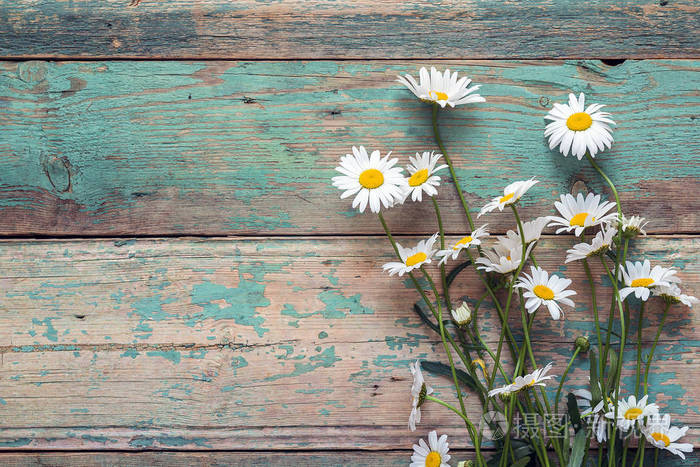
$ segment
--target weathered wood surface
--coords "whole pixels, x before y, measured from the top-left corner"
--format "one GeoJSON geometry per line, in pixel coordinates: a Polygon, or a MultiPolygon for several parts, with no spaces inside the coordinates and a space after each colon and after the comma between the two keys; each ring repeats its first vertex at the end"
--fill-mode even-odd
{"type": "Polygon", "coordinates": [[[418,0],[399,2],[365,0],[349,2],[286,0],[282,1],[226,0],[133,1],[125,0],[116,2],[3,0],[0,4],[0,56],[16,58],[39,57],[183,58],[196,57],[248,59],[347,58],[559,58],[621,58],[698,57],[700,48],[696,32],[699,27],[700,8],[694,0],[634,0],[623,2],[612,0],[580,1],[568,0],[513,2],[452,0],[437,2],[418,0]]]}
{"type": "MultiPolygon", "coordinates": [[[[410,360],[442,355],[440,342],[409,309],[417,296],[405,280],[388,277],[379,267],[392,256],[388,243],[380,237],[361,238],[313,238],[8,241],[0,242],[2,272],[0,390],[3,428],[0,432],[0,447],[7,449],[292,449],[393,449],[409,447],[417,436],[406,429],[410,360]]],[[[693,426],[687,439],[700,443],[697,381],[698,367],[698,311],[674,306],[667,322],[650,383],[657,402],[675,414],[678,421],[693,426]]],[[[580,296],[564,322],[552,323],[543,312],[534,333],[537,356],[564,368],[575,336],[593,331],[581,265],[559,266],[571,237],[544,238],[537,256],[541,265],[571,277],[580,296]]],[[[641,239],[629,255],[636,257],[642,249],[652,260],[678,268],[689,292],[696,292],[700,268],[697,260],[700,243],[696,237],[649,237],[641,239]]],[[[437,427],[454,436],[451,446],[464,448],[463,427],[443,408],[427,406],[421,431],[437,427]]],[[[478,297],[481,289],[471,273],[461,277],[452,296],[478,297]]],[[[498,335],[492,310],[482,310],[481,319],[486,340],[493,343],[498,335]]],[[[660,309],[657,303],[648,307],[643,339],[652,340],[660,309]]],[[[448,381],[430,375],[430,382],[445,398],[455,398],[448,381]]],[[[581,358],[572,380],[585,385],[586,361],[581,358]]],[[[633,368],[629,363],[622,379],[630,385],[633,368]]],[[[472,414],[476,416],[477,399],[467,399],[472,414]]]]}
{"type": "MultiPolygon", "coordinates": [[[[565,101],[567,92],[585,91],[592,100],[608,104],[618,123],[615,147],[598,158],[621,190],[624,211],[649,217],[651,233],[693,233],[698,231],[697,200],[687,194],[698,192],[700,133],[696,119],[700,105],[698,62],[664,60],[630,61],[612,67],[597,61],[576,60],[564,62],[475,61],[465,62],[59,62],[5,62],[0,64],[0,122],[4,130],[0,145],[0,235],[95,235],[380,234],[381,228],[374,215],[358,215],[329,183],[339,159],[353,144],[393,151],[404,161],[417,151],[434,149],[429,110],[395,80],[396,75],[430,64],[462,71],[479,83],[488,102],[442,113],[443,135],[471,205],[476,210],[512,180],[535,176],[542,180],[523,201],[525,218],[551,213],[557,194],[584,187],[606,191],[588,164],[548,150],[543,137],[544,116],[554,102],[565,101]]],[[[397,233],[425,233],[436,227],[430,203],[388,212],[397,233]]],[[[452,187],[440,191],[447,229],[458,234],[465,228],[464,216],[452,187]]],[[[492,216],[487,219],[494,232],[514,227],[508,216],[492,216]]]]}
{"type": "MultiPolygon", "coordinates": [[[[292,465],[308,467],[357,467],[398,466],[405,467],[409,461],[412,452],[402,451],[384,451],[380,452],[362,451],[322,451],[302,453],[244,452],[231,452],[187,453],[178,452],[112,453],[108,452],[64,453],[55,452],[47,453],[22,453],[0,454],[0,462],[6,467],[35,466],[57,466],[90,467],[96,466],[141,467],[145,465],[154,467],[171,466],[177,467],[246,465],[244,466],[287,467],[292,465]]],[[[660,457],[664,467],[675,467],[700,461],[700,456],[691,453],[685,463],[678,457],[660,457]]],[[[468,451],[458,451],[451,450],[450,454],[457,460],[474,459],[474,454],[468,451]]]]}

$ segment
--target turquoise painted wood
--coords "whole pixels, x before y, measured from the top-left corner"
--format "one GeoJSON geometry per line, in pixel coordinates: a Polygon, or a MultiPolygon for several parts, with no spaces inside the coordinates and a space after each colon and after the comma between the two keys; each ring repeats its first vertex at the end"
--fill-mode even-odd
{"type": "MultiPolygon", "coordinates": [[[[393,151],[404,162],[417,151],[435,149],[430,121],[430,109],[394,80],[398,73],[416,73],[421,64],[448,67],[471,76],[488,102],[444,112],[440,118],[447,147],[455,161],[466,196],[475,212],[512,180],[536,176],[542,181],[523,202],[525,218],[551,213],[559,193],[586,189],[608,193],[588,164],[549,150],[543,137],[544,117],[553,103],[565,101],[568,92],[586,92],[594,102],[606,103],[618,123],[613,150],[603,153],[598,160],[621,190],[624,211],[650,218],[650,233],[692,233],[698,231],[697,201],[687,193],[698,192],[700,133],[696,118],[700,107],[698,62],[690,60],[629,61],[614,67],[595,61],[575,60],[560,62],[477,61],[465,62],[346,62],[342,61],[284,62],[5,62],[0,65],[0,120],[3,125],[0,156],[0,235],[91,235],[380,234],[382,230],[374,215],[358,215],[329,183],[339,159],[353,144],[393,151]]],[[[432,207],[413,205],[409,220],[405,211],[387,214],[397,233],[422,234],[435,231],[432,207]]],[[[467,227],[453,189],[444,189],[439,196],[449,232],[460,233],[467,227]]],[[[507,215],[488,219],[493,232],[502,232],[514,226],[507,215]]]]}
{"type": "Polygon", "coordinates": [[[198,0],[97,2],[86,0],[3,0],[0,4],[0,56],[21,58],[36,57],[190,58],[195,57],[249,59],[346,58],[577,58],[620,58],[697,57],[699,49],[697,35],[700,8],[694,0],[593,0],[584,2],[573,0],[534,0],[518,2],[476,0],[467,2],[411,0],[399,2],[356,1],[350,2],[330,2],[322,0],[236,0],[198,0]]]}
{"type": "MultiPolygon", "coordinates": [[[[405,449],[417,439],[406,427],[411,360],[441,357],[441,342],[409,309],[418,296],[406,280],[385,275],[379,265],[391,259],[391,249],[384,238],[262,238],[99,240],[11,240],[0,242],[0,262],[3,266],[0,300],[0,410],[5,421],[0,432],[0,449],[101,449],[232,450],[405,449]]],[[[698,404],[698,311],[675,306],[668,317],[650,381],[656,402],[693,428],[686,439],[696,443],[700,440],[698,404]]],[[[562,368],[569,359],[574,338],[594,331],[581,265],[561,266],[561,257],[573,238],[544,238],[536,253],[541,266],[572,278],[577,306],[558,323],[540,315],[533,334],[536,356],[562,368]]],[[[643,250],[654,262],[677,267],[688,292],[698,295],[700,241],[695,237],[650,236],[637,241],[629,255],[637,259],[643,250]]],[[[451,435],[453,448],[466,447],[460,421],[438,406],[425,407],[423,430],[438,427],[451,435]]],[[[476,299],[483,291],[471,272],[458,280],[452,296],[476,299]]],[[[491,307],[480,310],[480,325],[485,339],[494,344],[499,330],[491,307]]],[[[651,303],[647,309],[643,340],[649,344],[659,320],[660,303],[651,303]]],[[[428,374],[430,384],[445,398],[456,398],[449,381],[428,374]]],[[[572,380],[584,384],[587,373],[587,359],[577,360],[572,380]]],[[[633,384],[633,368],[629,360],[623,374],[624,384],[633,384]]],[[[475,418],[478,401],[472,396],[466,402],[475,418]]],[[[609,288],[601,279],[602,301],[609,288]]],[[[594,265],[595,277],[602,279],[602,271],[594,265]]],[[[634,312],[631,327],[637,329],[634,312]]]]}

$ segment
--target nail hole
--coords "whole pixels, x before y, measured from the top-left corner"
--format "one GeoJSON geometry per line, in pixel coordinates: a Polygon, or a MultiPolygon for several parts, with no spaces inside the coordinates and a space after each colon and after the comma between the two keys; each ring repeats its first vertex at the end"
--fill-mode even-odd
{"type": "Polygon", "coordinates": [[[601,62],[609,66],[616,66],[622,64],[627,60],[625,59],[601,59],[601,62]]]}

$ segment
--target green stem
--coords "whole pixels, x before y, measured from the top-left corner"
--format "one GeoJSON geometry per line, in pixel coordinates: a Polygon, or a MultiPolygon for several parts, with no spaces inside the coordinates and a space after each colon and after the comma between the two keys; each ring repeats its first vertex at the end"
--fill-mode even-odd
{"type": "Polygon", "coordinates": [[[439,132],[437,120],[438,114],[438,105],[433,103],[432,121],[434,136],[436,141],[447,164],[456,189],[464,210],[471,230],[474,231],[474,224],[470,214],[468,204],[465,199],[458,181],[452,162],[447,153],[444,146],[439,132]]]}
{"type": "Polygon", "coordinates": [[[646,394],[648,389],[648,376],[652,359],[662,331],[671,303],[667,303],[664,309],[660,323],[652,346],[646,364],[644,376],[644,394],[646,394]]]}
{"type": "Polygon", "coordinates": [[[420,269],[429,283],[436,298],[438,313],[438,320],[442,342],[450,365],[455,387],[462,412],[466,414],[465,406],[463,401],[462,392],[457,375],[453,360],[452,354],[447,342],[444,325],[442,318],[442,308],[440,302],[440,297],[437,289],[431,277],[422,265],[420,269]]]}
{"type": "MultiPolygon", "coordinates": [[[[625,319],[617,285],[617,279],[613,277],[611,272],[602,255],[600,259],[613,286],[614,292],[614,297],[620,314],[621,332],[620,350],[618,355],[617,374],[613,376],[613,384],[615,388],[614,397],[614,416],[613,420],[617,420],[618,412],[618,408],[619,392],[620,388],[619,384],[623,359],[626,334],[625,319]]],[[[610,467],[612,467],[612,463],[614,459],[614,448],[616,436],[616,424],[613,424],[612,434],[610,438],[609,453],[608,459],[610,467]]]]}
{"type": "Polygon", "coordinates": [[[572,365],[574,361],[581,349],[581,348],[577,346],[565,370],[562,375],[555,397],[555,401],[554,405],[556,414],[559,414],[559,404],[561,392],[565,380],[572,365]]]}
{"type": "Polygon", "coordinates": [[[593,312],[594,312],[595,326],[598,343],[599,353],[599,363],[598,367],[603,369],[602,352],[602,337],[600,327],[599,317],[599,313],[597,303],[595,283],[588,263],[586,258],[584,258],[583,263],[584,269],[591,288],[591,296],[593,312]]]}
{"type": "MultiPolygon", "coordinates": [[[[438,224],[441,248],[443,251],[445,248],[445,236],[441,214],[438,203],[435,197],[431,197],[432,202],[434,207],[438,224]]],[[[446,280],[445,265],[444,263],[440,265],[441,284],[442,283],[444,299],[448,312],[452,309],[451,302],[449,295],[449,288],[446,280]]]]}
{"type": "Polygon", "coordinates": [[[641,380],[642,356],[642,332],[643,320],[645,308],[645,301],[642,301],[640,307],[638,327],[637,338],[637,355],[635,388],[635,394],[639,400],[640,395],[639,392],[641,380]]]}
{"type": "MultiPolygon", "coordinates": [[[[448,403],[443,401],[442,400],[430,395],[426,395],[425,399],[435,402],[447,408],[455,413],[462,418],[465,423],[466,424],[472,438],[472,440],[476,439],[476,428],[466,415],[467,414],[459,411],[459,410],[448,403]]],[[[477,458],[479,465],[485,465],[485,462],[481,454],[480,449],[479,443],[474,443],[477,458]]]]}

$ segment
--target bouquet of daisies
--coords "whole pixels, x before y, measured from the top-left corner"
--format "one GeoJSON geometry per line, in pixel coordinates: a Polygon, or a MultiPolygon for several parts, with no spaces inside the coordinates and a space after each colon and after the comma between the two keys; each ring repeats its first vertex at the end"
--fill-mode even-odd
{"type": "MultiPolygon", "coordinates": [[[[612,146],[614,122],[601,104],[585,104],[585,96],[570,94],[568,104],[557,103],[544,118],[548,121],[543,132],[551,149],[557,148],[565,156],[585,157],[610,187],[615,201],[606,201],[598,194],[562,194],[554,204],[556,215],[522,221],[517,204],[539,180],[514,180],[478,211],[476,221],[495,211],[510,211],[516,227],[487,245],[488,224],[477,225],[440,137],[438,121],[440,109],[486,101],[469,79],[452,72],[421,68],[418,81],[410,75],[397,77],[419,100],[431,106],[435,142],[440,151],[423,151],[410,158],[405,171],[391,155],[352,146],[352,153],[342,157],[333,183],[360,213],[368,209],[377,215],[397,258],[382,267],[391,275],[408,276],[421,299],[412,308],[440,338],[448,361],[417,361],[409,366],[413,377],[408,425],[413,432],[421,421],[421,407],[428,402],[441,405],[463,421],[474,451],[474,459],[459,461],[459,466],[520,466],[643,465],[653,455],[655,466],[662,450],[684,458],[693,446],[679,441],[689,427],[672,427],[669,414],[662,414],[648,394],[648,373],[669,308],[675,305],[693,306],[699,300],[682,292],[676,270],[628,258],[628,247],[637,235],[646,235],[644,218],[624,215],[615,185],[596,163],[595,156],[612,146]],[[530,335],[539,310],[546,310],[552,320],[561,320],[566,307],[574,307],[571,280],[541,268],[536,259],[537,244],[545,227],[556,227],[556,234],[573,234],[575,242],[567,252],[565,263],[579,262],[589,282],[594,326],[590,335],[577,338],[568,365],[555,376],[552,363],[536,361],[530,335]],[[436,213],[437,233],[412,245],[402,245],[395,240],[382,212],[398,208],[410,198],[410,202],[431,202],[436,213]],[[448,244],[436,196],[445,169],[450,174],[471,232],[448,244]],[[642,325],[646,302],[655,299],[665,303],[655,339],[647,357],[642,359],[642,325]],[[450,288],[461,274],[473,274],[483,285],[483,295],[457,305],[450,298],[450,288]],[[576,382],[589,388],[572,390],[562,401],[562,389],[573,362],[588,353],[589,380],[576,382]],[[500,330],[497,345],[487,343],[481,335],[479,316],[483,303],[492,303],[500,330]],[[446,377],[454,384],[456,400],[448,401],[435,396],[422,371],[446,377]],[[594,266],[606,276],[612,288],[612,300],[607,306],[597,301],[594,266]],[[478,418],[464,406],[464,392],[475,393],[481,403],[478,418]],[[635,365],[634,385],[621,384],[621,372],[625,363],[635,365]],[[635,360],[626,363],[625,345],[636,340],[635,360]],[[630,312],[638,314],[638,329],[630,329],[630,312]],[[535,417],[546,422],[522,427],[522,421],[535,417]],[[514,320],[520,329],[511,329],[514,320]]],[[[433,431],[415,445],[410,467],[444,467],[451,464],[447,436],[433,431]]]]}

